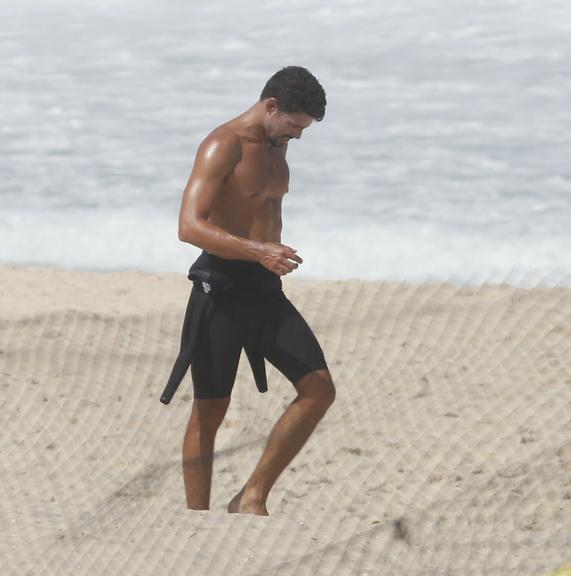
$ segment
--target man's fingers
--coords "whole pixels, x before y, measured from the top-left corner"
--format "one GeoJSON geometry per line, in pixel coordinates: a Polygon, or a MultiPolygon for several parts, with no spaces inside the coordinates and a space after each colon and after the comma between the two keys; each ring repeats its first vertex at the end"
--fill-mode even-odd
{"type": "Polygon", "coordinates": [[[296,254],[297,250],[292,247],[289,246],[284,244],[280,244],[283,248],[282,256],[289,259],[294,261],[300,264],[303,263],[303,259],[298,255],[296,254]]]}
{"type": "Polygon", "coordinates": [[[301,257],[296,254],[292,251],[293,252],[286,252],[285,257],[290,260],[292,260],[298,263],[303,263],[303,261],[301,257]]]}
{"type": "Polygon", "coordinates": [[[303,259],[295,253],[295,249],[289,246],[281,244],[281,248],[278,254],[279,262],[276,263],[275,271],[281,275],[289,273],[298,268],[299,264],[303,263],[303,259]]]}
{"type": "Polygon", "coordinates": [[[302,258],[295,254],[288,257],[298,263],[303,263],[303,262],[302,258]]]}
{"type": "Polygon", "coordinates": [[[283,275],[287,274],[291,272],[298,267],[298,264],[290,261],[286,259],[283,259],[281,263],[276,266],[276,270],[277,270],[279,274],[283,275]]]}
{"type": "Polygon", "coordinates": [[[277,267],[277,270],[280,275],[284,275],[289,273],[293,270],[284,264],[282,264],[277,267]]]}
{"type": "Polygon", "coordinates": [[[286,250],[285,255],[286,257],[299,263],[303,263],[303,261],[301,257],[296,254],[297,250],[291,247],[286,245],[282,245],[286,250]]]}
{"type": "Polygon", "coordinates": [[[284,259],[283,265],[287,267],[289,271],[293,271],[295,269],[299,266],[299,264],[286,259],[285,261],[284,259]]]}

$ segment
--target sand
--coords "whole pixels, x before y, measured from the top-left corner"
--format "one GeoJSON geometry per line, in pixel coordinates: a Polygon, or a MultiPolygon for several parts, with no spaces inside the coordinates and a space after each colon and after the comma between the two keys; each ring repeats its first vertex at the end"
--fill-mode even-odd
{"type": "Polygon", "coordinates": [[[259,395],[243,353],[230,409],[217,438],[211,511],[198,513],[185,508],[180,458],[182,438],[192,402],[190,372],[169,407],[158,401],[177,353],[183,316],[191,284],[183,274],[101,273],[48,268],[5,266],[0,267],[0,384],[4,406],[0,414],[0,574],[5,575],[229,576],[234,575],[527,575],[564,574],[571,557],[571,288],[524,289],[506,285],[461,287],[448,284],[404,284],[358,281],[317,281],[283,277],[284,291],[309,321],[323,347],[337,390],[337,400],[305,447],[278,481],[268,501],[270,518],[226,514],[225,507],[254,467],[271,427],[295,393],[290,383],[268,362],[269,393],[259,395]]]}

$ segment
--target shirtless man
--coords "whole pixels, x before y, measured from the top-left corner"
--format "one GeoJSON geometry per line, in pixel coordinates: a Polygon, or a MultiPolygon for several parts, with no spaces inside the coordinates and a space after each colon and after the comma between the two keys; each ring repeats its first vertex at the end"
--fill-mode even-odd
{"type": "Polygon", "coordinates": [[[314,120],[321,121],[325,111],[325,93],[316,78],[303,68],[291,66],[282,69],[269,79],[258,101],[242,114],[212,131],[200,145],[192,172],[183,194],[179,223],[179,240],[201,247],[208,266],[228,274],[236,282],[256,278],[247,286],[270,286],[274,288],[255,296],[249,307],[246,300],[236,300],[232,289],[219,295],[209,293],[216,287],[204,282],[196,284],[191,298],[202,298],[209,309],[210,321],[200,327],[197,346],[211,346],[195,353],[191,364],[194,389],[194,401],[183,444],[183,474],[188,508],[198,510],[209,509],[215,436],[228,408],[242,341],[228,335],[237,334],[235,325],[219,324],[233,319],[241,326],[262,309],[252,330],[264,334],[261,348],[265,357],[284,373],[294,386],[297,395],[274,426],[258,464],[245,484],[228,505],[228,512],[268,515],[266,503],[269,492],[281,473],[303,446],[334,400],[335,389],[321,349],[309,327],[281,290],[281,277],[295,270],[303,261],[295,249],[281,243],[281,205],[289,184],[289,171],[285,156],[289,139],[298,139],[314,120]],[[242,309],[248,315],[237,320],[242,309]],[[223,307],[225,316],[215,316],[223,307]]]}

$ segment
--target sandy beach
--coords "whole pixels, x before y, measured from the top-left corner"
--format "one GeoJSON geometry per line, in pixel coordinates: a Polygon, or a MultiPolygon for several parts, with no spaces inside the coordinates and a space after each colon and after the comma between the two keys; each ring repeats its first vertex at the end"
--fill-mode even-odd
{"type": "Polygon", "coordinates": [[[571,511],[571,288],[521,288],[505,285],[402,284],[362,281],[317,281],[283,277],[284,291],[305,317],[322,344],[337,390],[337,400],[297,458],[277,482],[268,502],[270,518],[226,514],[225,507],[254,467],[272,425],[295,394],[292,385],[267,361],[269,393],[259,395],[243,353],[228,415],[217,437],[211,512],[186,510],[180,459],[182,439],[192,400],[190,371],[169,407],[158,401],[178,350],[183,315],[192,285],[184,274],[110,273],[5,265],[0,268],[0,385],[2,389],[0,495],[0,573],[4,575],[207,576],[258,575],[453,576],[571,574],[571,511]]]}

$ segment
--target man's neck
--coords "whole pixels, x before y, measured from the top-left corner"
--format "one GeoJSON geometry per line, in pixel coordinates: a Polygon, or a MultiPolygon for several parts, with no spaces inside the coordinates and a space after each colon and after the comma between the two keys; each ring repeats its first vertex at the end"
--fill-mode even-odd
{"type": "Polygon", "coordinates": [[[236,119],[249,137],[267,147],[272,146],[265,132],[263,125],[263,118],[264,110],[261,106],[261,102],[258,102],[239,116],[236,119]]]}

